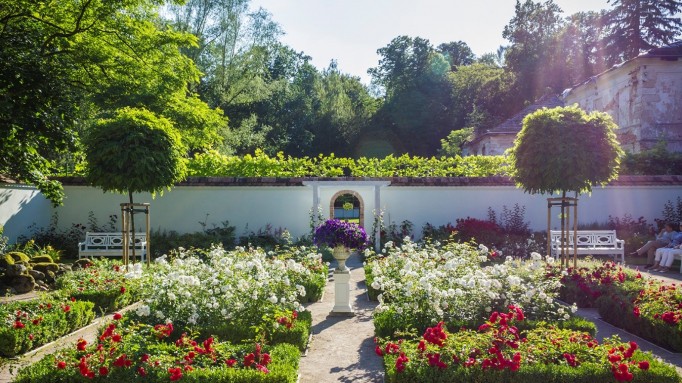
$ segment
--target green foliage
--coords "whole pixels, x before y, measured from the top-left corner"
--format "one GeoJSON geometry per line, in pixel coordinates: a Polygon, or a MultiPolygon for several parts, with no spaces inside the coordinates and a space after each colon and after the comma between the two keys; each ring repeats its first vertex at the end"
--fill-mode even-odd
{"type": "Polygon", "coordinates": [[[523,127],[516,139],[511,152],[511,162],[513,166],[512,176],[518,185],[531,194],[565,192],[573,191],[577,193],[590,192],[593,185],[603,185],[617,177],[622,150],[617,142],[614,130],[616,126],[608,114],[597,112],[587,114],[577,106],[551,108],[544,108],[528,115],[524,118],[523,127]]]}
{"type": "Polygon", "coordinates": [[[100,121],[85,137],[86,153],[88,164],[88,181],[104,190],[131,194],[135,192],[148,192],[153,193],[162,192],[164,188],[168,188],[184,178],[186,168],[180,143],[180,136],[173,128],[170,121],[144,109],[125,108],[118,111],[117,115],[112,119],[100,121]]]}
{"type": "Polygon", "coordinates": [[[509,168],[508,161],[502,156],[433,157],[429,158],[409,155],[405,154],[397,157],[390,155],[382,159],[362,157],[358,159],[340,158],[333,155],[325,156],[295,158],[279,153],[273,158],[258,149],[253,155],[237,156],[227,156],[214,151],[199,153],[188,163],[188,176],[240,177],[337,177],[342,176],[365,177],[478,177],[506,175],[509,168]]]}
{"type": "Polygon", "coordinates": [[[679,173],[682,168],[682,153],[678,152],[671,152],[667,151],[665,142],[661,142],[651,149],[642,151],[638,153],[626,153],[621,160],[622,169],[619,173],[627,175],[675,175],[679,173]]]}
{"type": "Polygon", "coordinates": [[[669,200],[665,204],[662,213],[662,222],[659,222],[659,226],[663,226],[664,223],[682,223],[682,197],[677,197],[676,204],[669,200]]]}
{"type": "Polygon", "coordinates": [[[85,301],[78,301],[60,300],[48,297],[44,297],[37,300],[14,302],[0,305],[0,318],[4,318],[3,325],[0,329],[0,355],[7,357],[13,357],[52,341],[90,323],[94,317],[93,303],[85,301]]]}
{"type": "Polygon", "coordinates": [[[613,7],[606,15],[605,22],[610,32],[604,43],[608,55],[612,61],[624,61],[636,57],[643,51],[674,42],[682,32],[682,21],[678,15],[682,10],[682,2],[678,0],[611,0],[613,7]]]}
{"type": "Polygon", "coordinates": [[[151,234],[153,246],[152,249],[154,256],[160,256],[180,247],[202,249],[210,249],[212,245],[217,244],[221,245],[225,248],[230,248],[234,246],[236,242],[235,227],[229,225],[229,221],[222,221],[220,226],[213,224],[212,227],[208,227],[205,221],[200,223],[202,230],[195,232],[181,234],[173,230],[152,230],[151,234]]]}

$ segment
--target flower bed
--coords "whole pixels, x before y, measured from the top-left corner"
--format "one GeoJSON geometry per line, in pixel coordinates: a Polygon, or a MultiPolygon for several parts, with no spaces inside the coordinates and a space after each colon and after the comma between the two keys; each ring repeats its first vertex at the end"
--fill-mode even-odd
{"type": "Polygon", "coordinates": [[[579,307],[597,307],[598,298],[615,290],[639,292],[644,286],[645,282],[640,272],[624,268],[611,261],[605,262],[582,262],[582,266],[578,268],[570,267],[564,271],[559,267],[552,268],[549,275],[561,278],[560,299],[565,302],[574,303],[579,307]]]}
{"type": "Polygon", "coordinates": [[[212,337],[196,340],[184,333],[179,335],[172,324],[147,325],[130,322],[123,326],[115,320],[102,330],[96,344],[90,344],[82,339],[70,348],[45,357],[40,361],[20,371],[15,382],[47,383],[89,381],[138,381],[161,382],[175,381],[202,382],[295,382],[297,378],[299,352],[293,345],[281,344],[271,347],[258,344],[238,345],[217,341],[212,337]]]}
{"type": "MultiPolygon", "coordinates": [[[[643,279],[639,272],[622,268],[611,262],[598,263],[594,262],[577,269],[569,268],[562,277],[561,298],[568,302],[577,302],[584,307],[598,307],[602,319],[613,325],[621,328],[661,346],[678,352],[682,351],[682,294],[679,285],[665,285],[658,281],[643,279]]],[[[555,274],[560,272],[554,269],[555,274]]]]}
{"type": "MultiPolygon", "coordinates": [[[[493,252],[481,245],[478,249],[469,245],[453,243],[442,246],[430,245],[421,248],[408,241],[398,249],[388,242],[386,255],[372,260],[367,264],[371,270],[372,288],[381,292],[378,297],[380,303],[374,314],[375,333],[379,336],[392,336],[395,332],[420,331],[443,320],[451,328],[458,328],[464,325],[471,327],[481,324],[492,311],[498,311],[512,304],[523,308],[532,321],[568,321],[574,308],[566,307],[555,301],[559,286],[559,279],[547,277],[545,262],[534,252],[532,261],[516,261],[509,258],[502,260],[493,252]]],[[[595,326],[583,321],[575,325],[594,330],[595,326]]]]}
{"type": "Polygon", "coordinates": [[[95,315],[92,302],[51,297],[46,296],[39,299],[30,301],[18,301],[0,305],[0,317],[2,321],[0,328],[0,355],[7,357],[12,357],[43,345],[90,323],[95,315]]]}
{"type": "Polygon", "coordinates": [[[617,338],[607,339],[602,344],[586,333],[538,327],[522,335],[514,324],[524,320],[523,310],[510,305],[508,313],[493,312],[486,323],[476,331],[468,330],[450,334],[441,323],[427,329],[420,340],[379,340],[375,352],[384,358],[386,373],[386,382],[467,382],[616,382],[627,381],[650,382],[679,382],[679,378],[674,368],[639,350],[636,342],[622,343],[617,338]]]}
{"type": "MultiPolygon", "coordinates": [[[[94,302],[96,312],[113,312],[134,302],[139,299],[139,284],[136,279],[126,278],[126,272],[120,263],[107,260],[92,260],[84,268],[66,273],[57,279],[57,287],[62,295],[82,300],[94,302]]],[[[142,263],[129,266],[134,273],[142,273],[142,263]]]]}
{"type": "Polygon", "coordinates": [[[159,259],[151,269],[135,268],[125,274],[125,284],[136,286],[143,301],[139,308],[124,315],[114,314],[115,321],[103,329],[97,345],[88,345],[83,339],[67,350],[47,357],[21,371],[17,382],[65,382],[114,379],[125,381],[139,380],[160,381],[170,380],[232,382],[296,382],[300,351],[307,346],[312,320],[310,313],[304,310],[300,301],[307,298],[304,284],[316,285],[313,277],[327,274],[326,265],[322,264],[320,255],[303,248],[268,254],[259,249],[226,251],[218,246],[208,251],[178,249],[178,253],[159,259]]]}

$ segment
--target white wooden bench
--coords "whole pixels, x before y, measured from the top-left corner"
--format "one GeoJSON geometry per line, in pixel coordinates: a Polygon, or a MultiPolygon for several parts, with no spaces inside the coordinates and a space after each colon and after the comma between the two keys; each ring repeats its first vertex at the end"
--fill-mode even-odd
{"type": "MultiPolygon", "coordinates": [[[[123,256],[123,236],[121,232],[86,232],[86,237],[84,242],[79,242],[79,259],[83,257],[101,256],[123,256]]],[[[129,254],[131,254],[134,246],[136,256],[140,254],[145,261],[147,254],[147,244],[146,233],[135,233],[135,245],[129,244],[129,254]]],[[[129,241],[132,242],[132,235],[129,241]]]]}
{"type": "MultiPolygon", "coordinates": [[[[617,262],[617,256],[620,256],[620,262],[624,264],[624,240],[617,239],[615,230],[577,230],[577,254],[582,255],[612,255],[617,262]]],[[[561,231],[551,230],[550,233],[551,255],[557,258],[561,255],[562,248],[561,245],[561,231]]],[[[574,232],[570,229],[567,234],[567,246],[564,251],[571,257],[574,253],[574,245],[573,247],[574,232]]]]}

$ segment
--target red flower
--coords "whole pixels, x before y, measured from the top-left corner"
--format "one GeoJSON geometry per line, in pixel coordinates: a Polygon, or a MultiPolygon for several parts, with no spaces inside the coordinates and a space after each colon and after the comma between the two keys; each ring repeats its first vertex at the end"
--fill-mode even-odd
{"type": "Polygon", "coordinates": [[[107,367],[103,366],[102,365],[99,369],[99,372],[100,376],[104,376],[108,375],[109,371],[107,367]]]}
{"type": "Polygon", "coordinates": [[[64,361],[58,361],[57,364],[57,368],[60,369],[65,369],[66,367],[66,362],[64,361]]]}
{"type": "Polygon", "coordinates": [[[16,320],[13,327],[15,328],[13,329],[22,329],[26,326],[19,320],[16,320]]]}
{"type": "Polygon", "coordinates": [[[120,320],[122,318],[122,314],[121,314],[117,312],[115,314],[114,312],[113,319],[116,320],[120,320]]]}
{"type": "Polygon", "coordinates": [[[112,334],[111,340],[116,343],[121,342],[121,338],[122,339],[120,334],[114,334],[113,336],[112,334]]]}
{"type": "Polygon", "coordinates": [[[176,381],[182,378],[182,369],[178,367],[174,368],[169,368],[168,371],[170,375],[170,380],[172,381],[176,381]]]}
{"type": "Polygon", "coordinates": [[[234,359],[229,359],[225,361],[225,362],[228,367],[234,367],[234,365],[238,362],[234,359]]]}
{"type": "Polygon", "coordinates": [[[80,351],[85,351],[87,343],[88,342],[83,339],[82,338],[78,340],[77,345],[77,350],[80,351]]]}
{"type": "Polygon", "coordinates": [[[65,312],[69,312],[71,309],[72,308],[68,305],[64,305],[66,306],[63,306],[63,311],[65,312]]]}
{"type": "Polygon", "coordinates": [[[642,370],[648,370],[650,366],[648,361],[642,361],[638,363],[638,367],[642,370]]]}
{"type": "Polygon", "coordinates": [[[148,361],[150,357],[149,354],[143,354],[140,359],[143,363],[148,361]]]}
{"type": "Polygon", "coordinates": [[[633,310],[633,314],[637,317],[641,316],[640,315],[640,310],[638,306],[635,306],[633,310]]]}
{"type": "Polygon", "coordinates": [[[143,377],[147,375],[147,373],[145,369],[143,368],[145,367],[140,366],[139,368],[138,366],[137,372],[140,376],[144,376],[143,377]]]}
{"type": "Polygon", "coordinates": [[[121,286],[120,291],[121,294],[124,294],[126,292],[126,288],[123,286],[121,286]]]}
{"type": "Polygon", "coordinates": [[[396,363],[396,371],[400,373],[404,371],[406,363],[409,362],[409,358],[406,357],[405,354],[401,352],[399,357],[397,358],[396,363]]]}
{"type": "Polygon", "coordinates": [[[74,297],[70,297],[70,300],[73,302],[77,301],[76,300],[76,298],[74,297]]]}

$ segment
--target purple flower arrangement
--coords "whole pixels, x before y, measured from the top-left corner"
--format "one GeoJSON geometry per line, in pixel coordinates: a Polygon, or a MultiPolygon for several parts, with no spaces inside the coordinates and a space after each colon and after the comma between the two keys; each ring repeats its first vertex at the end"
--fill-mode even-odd
{"type": "Polygon", "coordinates": [[[313,240],[316,245],[325,245],[331,248],[339,246],[343,246],[349,249],[356,249],[361,250],[366,247],[368,238],[364,229],[357,224],[334,219],[330,219],[318,226],[314,233],[313,240]]]}

